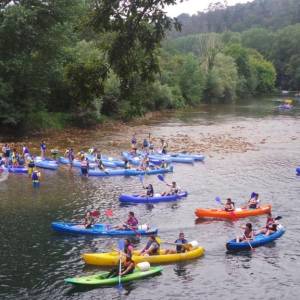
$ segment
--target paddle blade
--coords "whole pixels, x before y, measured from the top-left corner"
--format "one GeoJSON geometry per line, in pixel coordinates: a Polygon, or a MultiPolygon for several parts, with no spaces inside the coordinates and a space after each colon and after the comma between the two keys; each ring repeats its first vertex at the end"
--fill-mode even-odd
{"type": "Polygon", "coordinates": [[[278,220],[282,219],[282,216],[277,216],[277,218],[276,216],[274,220],[278,220]]]}
{"type": "Polygon", "coordinates": [[[254,198],[256,195],[255,191],[254,193],[253,191],[250,196],[250,198],[254,198]]]}
{"type": "Polygon", "coordinates": [[[161,244],[162,242],[163,241],[159,238],[161,237],[157,237],[155,238],[158,244],[161,244]]]}
{"type": "Polygon", "coordinates": [[[108,217],[112,217],[113,215],[113,211],[110,209],[109,209],[105,211],[105,215],[108,217]]]}
{"type": "Polygon", "coordinates": [[[221,199],[218,195],[215,199],[215,200],[217,203],[222,205],[221,199]]]}
{"type": "Polygon", "coordinates": [[[164,182],[165,181],[163,175],[159,174],[157,177],[160,181],[164,182]]]}
{"type": "Polygon", "coordinates": [[[120,251],[124,251],[125,245],[125,241],[121,239],[121,240],[118,241],[118,248],[120,251]]]}

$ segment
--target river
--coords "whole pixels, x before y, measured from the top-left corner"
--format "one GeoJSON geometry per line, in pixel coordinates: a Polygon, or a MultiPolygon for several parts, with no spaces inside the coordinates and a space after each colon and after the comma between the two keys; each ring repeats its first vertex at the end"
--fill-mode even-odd
{"type": "MultiPolygon", "coordinates": [[[[43,171],[40,189],[34,189],[26,175],[11,175],[0,178],[0,299],[194,299],[299,299],[300,289],[300,224],[300,208],[299,204],[300,178],[295,175],[295,168],[300,165],[300,102],[293,111],[279,112],[275,109],[277,99],[253,99],[229,105],[204,105],[198,109],[169,113],[149,120],[143,125],[138,124],[130,126],[130,132],[138,131],[140,137],[150,131],[154,137],[170,137],[173,146],[181,149],[188,145],[191,149],[202,151],[207,157],[204,163],[198,163],[193,166],[176,164],[172,175],[167,175],[166,181],[175,180],[190,193],[187,198],[174,204],[157,204],[153,206],[119,206],[118,195],[123,192],[138,192],[142,190],[138,178],[81,178],[76,171],[60,168],[57,172],[43,171]],[[116,223],[125,218],[130,210],[134,211],[142,223],[147,223],[159,228],[159,235],[163,240],[174,241],[182,229],[189,240],[197,240],[206,250],[205,256],[193,261],[165,266],[161,275],[125,285],[121,293],[117,288],[75,289],[63,282],[66,277],[90,274],[102,269],[84,265],[80,255],[86,252],[109,251],[118,239],[81,237],[54,234],[49,226],[53,220],[80,220],[87,209],[95,207],[103,211],[111,207],[114,214],[111,221],[102,216],[102,220],[116,223]],[[274,243],[251,252],[236,254],[226,254],[225,243],[241,231],[238,227],[249,219],[232,222],[215,221],[195,222],[194,210],[198,207],[217,207],[215,196],[230,197],[238,204],[243,205],[253,191],[259,192],[262,203],[272,203],[274,214],[282,216],[282,223],[287,229],[285,235],[274,243]]],[[[123,129],[85,136],[85,143],[101,145],[110,141],[111,148],[120,153],[126,145],[121,143],[123,129]]],[[[153,183],[157,192],[167,189],[156,177],[147,176],[146,183],[153,183]]],[[[264,216],[250,219],[256,228],[261,227],[266,220],[264,216]]],[[[140,248],[145,242],[144,237],[139,244],[140,248]]]]}

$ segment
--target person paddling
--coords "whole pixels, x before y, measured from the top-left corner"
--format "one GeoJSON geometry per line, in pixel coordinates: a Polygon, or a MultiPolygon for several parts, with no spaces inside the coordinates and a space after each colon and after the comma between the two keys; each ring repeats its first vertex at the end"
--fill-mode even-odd
{"type": "Polygon", "coordinates": [[[185,252],[189,250],[188,240],[185,239],[185,236],[183,232],[180,232],[179,234],[179,238],[174,241],[174,244],[176,244],[176,250],[171,249],[167,249],[165,253],[166,254],[184,253],[185,252]]]}
{"type": "Polygon", "coordinates": [[[231,212],[235,210],[235,205],[233,201],[232,202],[231,198],[227,198],[226,202],[224,206],[224,210],[228,212],[231,212]]]}
{"type": "Polygon", "coordinates": [[[138,227],[138,221],[134,214],[134,212],[130,211],[128,215],[128,218],[125,223],[116,227],[117,229],[122,230],[136,230],[138,227]]]}
{"type": "Polygon", "coordinates": [[[135,269],[135,264],[131,256],[127,256],[127,254],[124,262],[123,260],[121,267],[121,271],[120,271],[118,266],[113,268],[108,274],[106,277],[107,278],[112,278],[114,277],[127,275],[133,273],[135,269]]]}
{"type": "Polygon", "coordinates": [[[244,231],[243,236],[237,238],[237,242],[240,242],[252,240],[254,237],[254,232],[252,228],[252,224],[251,223],[247,223],[245,227],[243,227],[244,231]]]}
{"type": "Polygon", "coordinates": [[[157,238],[153,235],[151,235],[148,239],[147,243],[143,249],[141,250],[140,255],[159,255],[160,245],[156,239],[157,238]]]}
{"type": "Polygon", "coordinates": [[[251,209],[257,209],[259,206],[259,194],[255,193],[252,193],[251,197],[248,202],[248,208],[251,209]]]}
{"type": "Polygon", "coordinates": [[[154,189],[152,184],[149,184],[145,187],[144,185],[143,188],[146,189],[146,194],[142,194],[141,196],[146,197],[153,197],[154,195],[154,189]]]}
{"type": "Polygon", "coordinates": [[[166,185],[170,187],[169,191],[167,192],[165,192],[161,194],[162,196],[175,195],[180,191],[180,188],[178,187],[176,182],[174,181],[173,180],[172,184],[166,183],[166,185]]]}

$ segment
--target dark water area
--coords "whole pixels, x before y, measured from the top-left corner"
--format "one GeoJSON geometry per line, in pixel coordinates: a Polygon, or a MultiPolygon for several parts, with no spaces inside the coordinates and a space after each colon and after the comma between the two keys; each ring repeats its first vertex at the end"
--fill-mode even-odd
{"type": "MultiPolygon", "coordinates": [[[[0,175],[0,299],[200,299],[299,299],[300,289],[300,208],[299,204],[300,188],[300,176],[295,176],[295,168],[300,165],[300,102],[293,111],[280,112],[274,108],[279,104],[275,99],[253,99],[235,104],[220,106],[204,106],[197,111],[193,110],[168,114],[162,118],[147,121],[147,130],[156,136],[186,134],[198,140],[200,134],[226,134],[246,140],[255,147],[252,151],[228,153],[221,150],[204,153],[207,157],[206,161],[193,166],[176,164],[173,173],[166,176],[167,181],[175,180],[190,193],[186,199],[170,204],[120,206],[118,199],[120,193],[141,192],[141,184],[138,178],[81,178],[77,172],[62,166],[57,172],[43,171],[41,187],[35,190],[26,175],[0,175]],[[130,209],[135,212],[141,223],[146,223],[159,228],[159,236],[166,241],[174,241],[181,229],[189,240],[197,240],[206,250],[205,256],[196,260],[179,264],[165,265],[161,275],[124,285],[122,293],[116,288],[75,289],[63,282],[65,278],[77,275],[88,275],[104,269],[86,266],[80,256],[86,252],[108,252],[119,240],[111,238],[58,235],[51,231],[50,225],[53,220],[80,220],[89,208],[99,208],[103,212],[110,207],[115,214],[110,221],[103,216],[102,221],[116,224],[125,219],[130,209]],[[282,223],[286,228],[286,234],[274,243],[251,252],[232,254],[226,253],[225,243],[241,232],[240,226],[250,219],[243,219],[236,222],[214,221],[195,222],[194,210],[198,207],[218,207],[214,197],[231,198],[239,205],[244,205],[253,191],[258,192],[262,202],[272,204],[274,215],[282,216],[282,223]]],[[[165,185],[154,176],[147,176],[145,182],[154,184],[156,192],[166,190],[165,185]]],[[[255,228],[261,227],[265,222],[265,216],[250,218],[255,228]]],[[[138,246],[142,247],[147,239],[142,238],[138,246]]],[[[112,131],[109,138],[115,139],[112,131]]]]}

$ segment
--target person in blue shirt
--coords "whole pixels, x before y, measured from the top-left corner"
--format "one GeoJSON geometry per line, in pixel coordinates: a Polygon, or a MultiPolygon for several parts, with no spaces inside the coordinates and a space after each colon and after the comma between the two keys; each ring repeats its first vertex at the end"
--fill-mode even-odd
{"type": "Polygon", "coordinates": [[[41,155],[42,158],[45,158],[46,152],[46,145],[45,141],[42,141],[40,145],[41,155]]]}
{"type": "Polygon", "coordinates": [[[184,253],[185,252],[189,250],[188,240],[186,240],[183,232],[181,232],[179,234],[179,238],[177,240],[176,239],[174,243],[176,246],[176,250],[171,249],[167,249],[165,253],[166,254],[184,253]]]}

